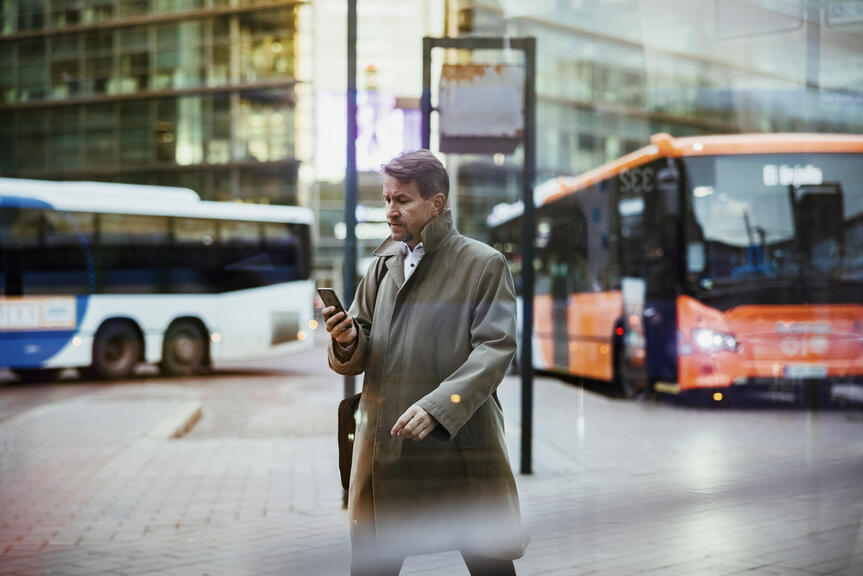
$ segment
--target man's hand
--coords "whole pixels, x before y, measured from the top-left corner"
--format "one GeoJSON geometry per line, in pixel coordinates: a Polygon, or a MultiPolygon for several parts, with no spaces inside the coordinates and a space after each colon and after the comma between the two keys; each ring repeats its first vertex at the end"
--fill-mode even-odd
{"type": "Polygon", "coordinates": [[[411,405],[397,421],[391,431],[392,436],[402,436],[417,441],[424,439],[439,423],[425,410],[417,405],[411,405]]]}
{"type": "Polygon", "coordinates": [[[344,346],[349,347],[357,338],[358,334],[353,322],[353,319],[347,315],[344,311],[337,311],[336,307],[324,307],[322,311],[325,322],[326,329],[334,339],[344,346]]]}

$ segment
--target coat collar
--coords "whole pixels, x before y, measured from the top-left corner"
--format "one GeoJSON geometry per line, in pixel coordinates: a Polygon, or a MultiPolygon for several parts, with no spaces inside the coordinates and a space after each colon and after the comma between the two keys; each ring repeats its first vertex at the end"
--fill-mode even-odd
{"type": "MultiPolygon", "coordinates": [[[[446,209],[439,215],[428,222],[421,231],[421,239],[426,254],[432,253],[439,249],[446,241],[449,237],[458,234],[453,226],[451,210],[446,209]]],[[[394,241],[391,237],[386,238],[373,253],[374,256],[393,256],[402,255],[402,251],[399,242],[394,241]]]]}

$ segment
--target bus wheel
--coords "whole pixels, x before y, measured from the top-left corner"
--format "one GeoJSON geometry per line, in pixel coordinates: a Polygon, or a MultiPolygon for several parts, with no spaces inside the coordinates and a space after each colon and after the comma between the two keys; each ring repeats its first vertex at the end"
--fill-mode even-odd
{"type": "Polygon", "coordinates": [[[18,377],[20,381],[25,383],[46,382],[50,382],[55,380],[60,376],[61,369],[55,368],[45,368],[41,369],[13,369],[12,372],[18,377]]]}
{"type": "Polygon", "coordinates": [[[142,356],[142,343],[140,335],[131,323],[123,321],[114,321],[105,324],[99,329],[96,335],[93,348],[93,355],[92,372],[95,377],[103,379],[118,379],[130,376],[142,356]]]}
{"type": "Polygon", "coordinates": [[[207,343],[205,337],[197,323],[187,320],[180,320],[171,325],[165,335],[164,339],[162,360],[160,367],[164,374],[182,376],[194,374],[204,366],[207,355],[207,343]]]}

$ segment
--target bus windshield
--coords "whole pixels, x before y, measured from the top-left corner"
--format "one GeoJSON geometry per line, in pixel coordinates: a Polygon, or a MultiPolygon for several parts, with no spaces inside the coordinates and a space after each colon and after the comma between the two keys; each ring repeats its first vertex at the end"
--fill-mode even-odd
{"type": "Polygon", "coordinates": [[[837,154],[783,154],[698,157],[685,159],[690,203],[686,228],[686,268],[690,290],[707,300],[745,294],[749,302],[761,300],[765,303],[836,302],[852,301],[858,298],[857,288],[863,279],[863,163],[859,155],[837,154]]]}

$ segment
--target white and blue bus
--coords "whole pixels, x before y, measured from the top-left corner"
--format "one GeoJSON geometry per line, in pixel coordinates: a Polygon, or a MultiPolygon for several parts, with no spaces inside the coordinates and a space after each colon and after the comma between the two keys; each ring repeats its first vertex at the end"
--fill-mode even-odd
{"type": "Polygon", "coordinates": [[[312,346],[314,283],[310,276],[312,212],[302,208],[202,201],[194,191],[182,188],[87,182],[59,182],[0,178],[0,364],[25,378],[45,378],[71,367],[82,369],[94,377],[109,379],[128,377],[140,362],[157,364],[165,374],[187,375],[222,362],[267,357],[312,346]]]}

